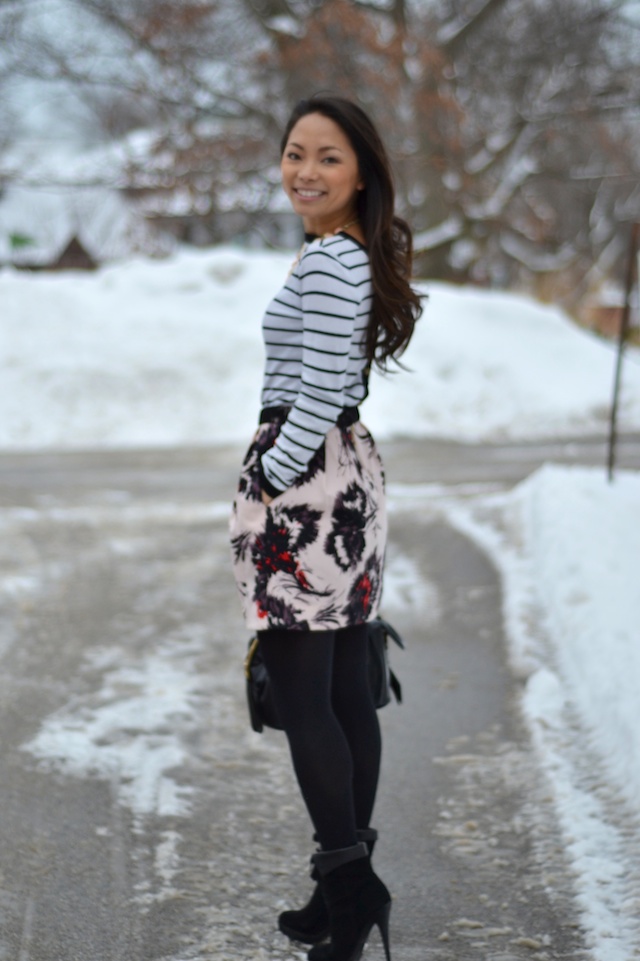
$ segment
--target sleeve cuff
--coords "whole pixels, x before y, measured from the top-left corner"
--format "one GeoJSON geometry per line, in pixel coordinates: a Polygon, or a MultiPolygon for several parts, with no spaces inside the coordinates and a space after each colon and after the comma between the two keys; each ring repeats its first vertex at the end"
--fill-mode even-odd
{"type": "Polygon", "coordinates": [[[278,488],[269,481],[264,472],[261,460],[259,466],[259,475],[261,488],[265,493],[271,497],[276,497],[284,491],[278,488]]]}

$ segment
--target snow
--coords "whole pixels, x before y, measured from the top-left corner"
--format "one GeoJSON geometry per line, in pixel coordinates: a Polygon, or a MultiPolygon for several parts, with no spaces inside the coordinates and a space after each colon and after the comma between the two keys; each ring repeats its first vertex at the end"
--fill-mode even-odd
{"type": "Polygon", "coordinates": [[[414,249],[416,252],[436,249],[436,248],[457,238],[461,233],[463,224],[461,218],[451,214],[445,221],[434,227],[419,233],[414,236],[414,249]]]}
{"type": "MultiPolygon", "coordinates": [[[[620,471],[609,484],[602,469],[546,465],[513,490],[496,492],[488,482],[447,487],[428,483],[393,485],[389,499],[390,511],[438,510],[488,551],[500,572],[511,669],[521,684],[523,713],[551,792],[575,877],[576,897],[594,961],[626,961],[640,952],[640,866],[637,855],[640,832],[640,592],[636,584],[640,550],[640,472],[620,471]]],[[[0,355],[0,447],[8,450],[196,444],[246,443],[255,425],[263,357],[259,329],[261,311],[288,271],[293,255],[223,249],[178,254],[164,261],[132,260],[86,275],[28,275],[9,270],[0,273],[2,316],[0,355]]],[[[412,372],[376,379],[363,416],[377,435],[441,436],[470,441],[604,433],[613,376],[614,352],[608,344],[576,328],[558,309],[514,294],[427,283],[428,301],[406,361],[412,372]]],[[[188,814],[189,791],[170,777],[182,750],[172,735],[150,741],[159,723],[189,731],[199,693],[186,649],[182,668],[166,677],[161,663],[147,660],[122,668],[105,648],[106,678],[98,702],[59,711],[27,747],[40,759],[55,758],[72,773],[109,775],[117,766],[131,777],[123,800],[140,820],[152,810],[188,814]],[[126,684],[127,701],[116,694],[126,684]]],[[[391,610],[441,601],[407,556],[390,553],[386,601],[391,610]]],[[[625,357],[621,428],[640,429],[640,356],[631,348],[625,357]]],[[[150,517],[184,522],[185,514],[220,519],[228,506],[215,504],[192,508],[156,503],[146,508],[150,517]]],[[[48,509],[61,522],[70,514],[106,521],[122,504],[33,510],[34,521],[48,509]]],[[[176,838],[167,833],[159,856],[168,886],[176,869],[176,838]]],[[[28,570],[4,583],[5,591],[27,594],[38,587],[28,570]]],[[[16,512],[3,511],[2,524],[14,523],[16,512]]]]}
{"type": "Polygon", "coordinates": [[[504,230],[500,234],[500,247],[515,260],[521,263],[533,272],[540,273],[558,271],[568,266],[575,255],[568,244],[562,245],[551,253],[539,248],[535,241],[527,241],[522,237],[504,230]]]}
{"type": "MultiPolygon", "coordinates": [[[[165,260],[134,259],[105,267],[93,274],[32,275],[9,269],[0,272],[2,315],[0,363],[0,449],[133,447],[245,442],[255,426],[263,361],[260,322],[266,303],[282,284],[292,261],[292,253],[248,252],[231,248],[179,253],[165,260]]],[[[614,370],[613,347],[575,326],[560,310],[514,294],[428,282],[425,310],[405,360],[411,372],[374,378],[372,394],[364,406],[363,418],[380,439],[395,435],[448,437],[466,441],[603,433],[608,415],[614,370]]],[[[620,428],[640,428],[640,352],[628,349],[624,367],[620,428]]]]}
{"type": "Polygon", "coordinates": [[[88,146],[79,144],[71,138],[62,141],[59,137],[49,140],[45,129],[39,136],[33,135],[17,141],[5,150],[0,157],[0,173],[15,186],[43,188],[67,187],[80,193],[89,188],[99,186],[106,188],[123,188],[128,183],[123,171],[128,165],[142,165],[147,159],[157,140],[157,136],[145,130],[135,130],[118,140],[88,146]]]}
{"type": "MultiPolygon", "coordinates": [[[[610,484],[603,469],[546,465],[538,470],[511,492],[480,497],[470,516],[494,532],[487,545],[498,558],[507,587],[505,614],[511,638],[512,667],[530,686],[538,671],[554,671],[566,700],[572,706],[593,747],[631,809],[640,815],[640,698],[636,697],[640,673],[640,593],[635,582],[637,563],[640,558],[640,524],[634,522],[640,515],[640,473],[620,471],[610,484]]],[[[545,706],[540,694],[550,689],[547,684],[525,698],[533,716],[542,717],[545,706]]]]}
{"type": "Polygon", "coordinates": [[[558,672],[570,687],[572,699],[585,727],[590,727],[592,741],[609,769],[609,774],[636,809],[640,811],[640,726],[640,700],[637,696],[637,684],[640,677],[640,591],[635,583],[636,564],[640,556],[640,524],[632,522],[640,517],[640,477],[620,473],[614,486],[608,485],[601,471],[573,470],[555,471],[549,468],[531,482],[534,488],[528,495],[525,535],[541,605],[548,613],[548,630],[556,648],[558,672]]]}
{"type": "Polygon", "coordinates": [[[640,515],[640,473],[620,470],[609,484],[603,469],[568,467],[548,464],[511,492],[481,498],[472,512],[476,517],[497,512],[490,524],[494,539],[481,538],[497,556],[507,583],[506,615],[512,642],[511,653],[514,671],[528,682],[541,669],[554,669],[585,730],[590,730],[590,742],[630,807],[640,814],[640,699],[636,696],[640,672],[640,594],[634,581],[640,552],[640,525],[634,522],[640,515]],[[544,613],[532,631],[532,611],[544,613]]]}
{"type": "Polygon", "coordinates": [[[158,728],[170,728],[190,715],[188,699],[196,680],[195,671],[180,676],[166,667],[165,659],[158,655],[137,669],[124,668],[113,671],[103,692],[104,702],[99,708],[83,711],[76,703],[71,711],[50,719],[36,738],[24,747],[43,760],[54,756],[68,773],[81,774],[97,773],[109,780],[117,771],[123,801],[139,816],[155,812],[160,816],[185,816],[188,812],[189,787],[177,785],[166,773],[183,762],[185,753],[179,738],[173,732],[158,736],[158,728]],[[119,694],[124,685],[134,687],[136,692],[126,699],[119,694]]]}
{"type": "Polygon", "coordinates": [[[611,485],[601,469],[556,466],[549,463],[511,492],[480,497],[474,503],[449,505],[449,519],[489,551],[501,573],[504,592],[504,613],[513,670],[523,681],[523,709],[543,767],[551,785],[570,860],[575,870],[577,897],[595,961],[622,961],[635,955],[640,945],[640,865],[637,858],[637,840],[640,835],[640,700],[637,694],[640,681],[640,592],[636,584],[640,545],[640,473],[620,471],[611,485]]]}
{"type": "Polygon", "coordinates": [[[6,189],[0,202],[0,263],[23,264],[45,266],[55,261],[74,237],[78,238],[87,252],[96,260],[113,259],[141,250],[167,253],[171,246],[169,239],[162,238],[137,217],[119,194],[102,187],[54,187],[30,188],[11,186],[6,189]],[[12,248],[11,237],[17,235],[25,238],[24,246],[12,248]]]}

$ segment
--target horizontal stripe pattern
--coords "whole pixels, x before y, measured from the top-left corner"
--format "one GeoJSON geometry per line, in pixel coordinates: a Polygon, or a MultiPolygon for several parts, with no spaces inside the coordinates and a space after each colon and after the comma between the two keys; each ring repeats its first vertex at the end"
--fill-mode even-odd
{"type": "Polygon", "coordinates": [[[291,410],[273,447],[262,456],[262,469],[267,480],[276,489],[285,490],[304,472],[311,458],[335,423],[343,407],[357,406],[367,395],[364,373],[366,366],[365,344],[372,298],[369,260],[365,249],[346,233],[314,240],[303,248],[302,254],[283,288],[271,302],[263,319],[263,337],[267,354],[261,401],[263,407],[292,406],[291,410]]]}

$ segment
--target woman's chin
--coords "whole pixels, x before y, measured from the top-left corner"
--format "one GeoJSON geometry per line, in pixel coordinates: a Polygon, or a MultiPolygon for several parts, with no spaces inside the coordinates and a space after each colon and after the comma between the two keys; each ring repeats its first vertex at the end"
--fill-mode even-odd
{"type": "Polygon", "coordinates": [[[319,218],[323,216],[321,205],[317,201],[313,202],[309,202],[297,200],[293,205],[294,212],[302,217],[319,218]]]}

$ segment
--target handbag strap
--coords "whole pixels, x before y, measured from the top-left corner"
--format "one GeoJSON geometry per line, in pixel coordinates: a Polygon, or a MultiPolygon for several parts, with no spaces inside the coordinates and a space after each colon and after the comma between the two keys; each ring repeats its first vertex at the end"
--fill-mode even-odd
{"type": "Polygon", "coordinates": [[[248,651],[243,661],[245,678],[249,681],[251,678],[251,665],[253,657],[257,649],[259,642],[259,637],[256,633],[256,636],[250,640],[248,651]]]}
{"type": "Polygon", "coordinates": [[[381,617],[375,618],[382,626],[387,635],[393,639],[394,641],[400,648],[405,649],[405,645],[400,635],[391,624],[381,617]]]}
{"type": "Polygon", "coordinates": [[[400,683],[397,677],[393,671],[389,668],[389,685],[396,699],[397,703],[402,703],[402,688],[400,683]]]}

